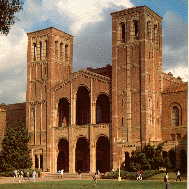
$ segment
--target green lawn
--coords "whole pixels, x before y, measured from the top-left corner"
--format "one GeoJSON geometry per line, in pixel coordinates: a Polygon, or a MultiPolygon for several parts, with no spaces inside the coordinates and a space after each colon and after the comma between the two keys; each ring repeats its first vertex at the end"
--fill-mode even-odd
{"type": "MultiPolygon", "coordinates": [[[[0,188],[5,189],[17,189],[21,188],[34,189],[39,189],[43,188],[48,189],[57,189],[61,188],[72,189],[80,189],[87,188],[85,189],[96,188],[92,185],[95,183],[91,180],[63,180],[65,181],[40,182],[32,183],[34,182],[22,183],[6,184],[0,185],[0,188]]],[[[164,189],[165,187],[165,182],[161,181],[128,181],[122,180],[124,181],[119,182],[116,180],[99,180],[97,184],[97,188],[108,189],[113,189],[118,188],[123,189],[127,188],[128,189],[164,189]]],[[[171,189],[186,189],[187,187],[187,183],[185,182],[171,182],[171,189]]]]}

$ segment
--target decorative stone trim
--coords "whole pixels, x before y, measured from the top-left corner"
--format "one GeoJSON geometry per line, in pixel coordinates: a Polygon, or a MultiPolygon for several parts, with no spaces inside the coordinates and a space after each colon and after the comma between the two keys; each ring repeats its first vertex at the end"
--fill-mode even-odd
{"type": "Polygon", "coordinates": [[[41,100],[43,101],[37,101],[29,102],[30,105],[42,104],[46,104],[48,102],[45,100],[41,100]]]}

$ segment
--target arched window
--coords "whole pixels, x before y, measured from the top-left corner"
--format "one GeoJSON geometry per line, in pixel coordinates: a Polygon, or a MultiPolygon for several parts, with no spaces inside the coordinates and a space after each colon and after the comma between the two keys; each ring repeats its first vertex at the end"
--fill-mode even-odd
{"type": "Polygon", "coordinates": [[[151,24],[149,20],[147,23],[147,34],[149,41],[151,38],[151,24]]]}
{"type": "Polygon", "coordinates": [[[122,42],[125,42],[126,36],[125,23],[122,22],[121,25],[121,32],[122,42]]]}
{"type": "Polygon", "coordinates": [[[55,41],[55,59],[58,60],[58,41],[55,41]]]}
{"type": "Polygon", "coordinates": [[[136,37],[140,36],[139,35],[139,21],[135,20],[134,22],[135,36],[136,37]]]}
{"type": "Polygon", "coordinates": [[[175,106],[172,108],[172,125],[175,126],[179,126],[179,108],[175,106]]]}
{"type": "Polygon", "coordinates": [[[154,25],[154,41],[157,45],[159,41],[158,38],[158,29],[157,25],[154,25]]]}
{"type": "Polygon", "coordinates": [[[42,42],[40,42],[40,60],[42,60],[42,42]]]}
{"type": "Polygon", "coordinates": [[[63,43],[60,43],[60,59],[62,62],[63,56],[63,43]]]}
{"type": "Polygon", "coordinates": [[[68,62],[69,58],[69,50],[68,45],[65,45],[65,62],[68,62]]]}
{"type": "Polygon", "coordinates": [[[35,42],[33,45],[33,51],[34,49],[33,53],[34,51],[33,57],[34,55],[34,61],[38,60],[37,59],[37,46],[35,42]]]}

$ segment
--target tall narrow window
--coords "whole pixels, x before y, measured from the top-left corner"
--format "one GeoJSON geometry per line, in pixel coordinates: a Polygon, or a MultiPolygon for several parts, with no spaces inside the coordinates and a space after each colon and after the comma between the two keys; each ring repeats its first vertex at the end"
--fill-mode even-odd
{"type": "Polygon", "coordinates": [[[149,41],[151,38],[151,24],[149,20],[147,23],[147,34],[149,41]]]}
{"type": "Polygon", "coordinates": [[[68,62],[69,56],[69,52],[68,45],[65,45],[65,61],[68,62]]]}
{"type": "Polygon", "coordinates": [[[179,126],[179,111],[178,107],[174,106],[172,109],[172,122],[173,126],[179,126]]]}
{"type": "Polygon", "coordinates": [[[158,29],[157,25],[154,25],[154,42],[157,43],[159,42],[158,37],[158,29]]]}
{"type": "Polygon", "coordinates": [[[37,59],[37,47],[36,43],[33,44],[34,50],[34,61],[38,60],[37,59]]]}
{"type": "Polygon", "coordinates": [[[123,102],[123,98],[122,101],[122,108],[124,106],[123,102]]]}
{"type": "Polygon", "coordinates": [[[45,44],[45,50],[46,48],[45,58],[48,58],[48,41],[46,39],[45,44]]]}
{"type": "Polygon", "coordinates": [[[60,59],[62,62],[63,56],[63,43],[60,43],[60,59]]]}
{"type": "Polygon", "coordinates": [[[135,36],[136,37],[140,36],[139,35],[139,21],[135,20],[134,22],[135,36]]]}
{"type": "Polygon", "coordinates": [[[40,42],[40,60],[42,60],[42,42],[40,42]]]}
{"type": "Polygon", "coordinates": [[[55,59],[58,60],[58,41],[56,41],[55,44],[55,59]]]}
{"type": "Polygon", "coordinates": [[[122,22],[121,25],[121,33],[122,37],[121,35],[122,39],[122,42],[125,42],[126,35],[125,37],[126,34],[125,25],[126,24],[122,22]]]}
{"type": "Polygon", "coordinates": [[[124,126],[124,118],[122,116],[122,126],[124,126]]]}

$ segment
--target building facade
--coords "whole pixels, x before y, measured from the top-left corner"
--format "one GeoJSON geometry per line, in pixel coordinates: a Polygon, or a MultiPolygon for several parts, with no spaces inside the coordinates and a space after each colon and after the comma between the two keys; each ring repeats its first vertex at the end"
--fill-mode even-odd
{"type": "Polygon", "coordinates": [[[175,79],[171,73],[167,74],[162,72],[162,18],[152,10],[145,6],[140,6],[112,13],[112,64],[102,68],[93,69],[93,68],[82,69],[72,74],[73,36],[52,27],[37,31],[28,33],[27,72],[26,113],[26,127],[31,137],[29,144],[33,164],[33,168],[39,168],[44,171],[48,168],[51,173],[63,168],[67,172],[73,173],[79,170],[83,172],[94,172],[97,170],[104,172],[117,169],[120,162],[128,165],[129,157],[132,151],[143,147],[149,143],[156,145],[161,142],[168,141],[164,147],[164,155],[170,154],[172,163],[178,168],[186,164],[187,100],[188,83],[183,82],[179,77],[175,79]]]}

